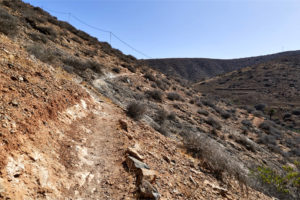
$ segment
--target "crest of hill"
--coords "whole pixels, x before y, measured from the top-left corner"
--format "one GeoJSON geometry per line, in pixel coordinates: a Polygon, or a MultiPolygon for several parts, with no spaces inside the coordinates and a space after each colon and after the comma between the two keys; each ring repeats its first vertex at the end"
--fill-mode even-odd
{"type": "Polygon", "coordinates": [[[296,51],[291,51],[261,56],[251,57],[236,59],[220,59],[198,58],[174,58],[156,59],[152,59],[140,60],[140,62],[144,63],[153,68],[160,71],[165,74],[169,76],[178,77],[185,79],[189,81],[196,82],[219,75],[225,73],[240,69],[246,67],[262,63],[281,57],[295,55],[300,55],[300,50],[296,51]]]}

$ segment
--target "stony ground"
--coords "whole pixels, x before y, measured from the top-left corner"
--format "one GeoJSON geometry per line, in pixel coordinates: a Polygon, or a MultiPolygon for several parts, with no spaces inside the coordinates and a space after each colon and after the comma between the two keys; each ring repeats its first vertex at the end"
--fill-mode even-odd
{"type": "Polygon", "coordinates": [[[158,189],[162,199],[271,199],[266,196],[249,188],[248,197],[244,189],[237,182],[232,181],[228,184],[219,183],[213,176],[203,172],[199,166],[199,161],[186,154],[179,142],[165,137],[154,130],[142,121],[138,122],[133,121],[125,115],[124,110],[96,92],[92,87],[85,83],[78,83],[74,77],[64,72],[58,67],[52,67],[41,63],[32,57],[6,37],[0,35],[0,53],[1,59],[0,78],[0,126],[1,139],[0,154],[1,159],[0,190],[0,199],[138,199],[139,195],[136,174],[125,163],[128,147],[134,148],[144,158],[143,162],[156,172],[157,179],[151,184],[158,189]]]}

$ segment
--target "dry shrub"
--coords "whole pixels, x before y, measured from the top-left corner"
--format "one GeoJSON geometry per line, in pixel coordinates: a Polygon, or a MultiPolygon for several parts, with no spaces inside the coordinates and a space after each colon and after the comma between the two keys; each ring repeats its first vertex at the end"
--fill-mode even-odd
{"type": "Polygon", "coordinates": [[[116,73],[120,73],[120,68],[116,67],[115,67],[111,70],[116,73]]]}
{"type": "Polygon", "coordinates": [[[169,114],[166,110],[162,109],[159,109],[156,114],[156,118],[155,121],[159,124],[161,125],[164,124],[169,115],[169,114]]]}
{"type": "Polygon", "coordinates": [[[240,136],[234,136],[234,140],[238,143],[242,145],[248,150],[253,152],[257,152],[256,151],[254,144],[246,137],[242,135],[238,135],[240,136]]]}
{"type": "Polygon", "coordinates": [[[296,109],[292,111],[292,114],[295,115],[300,116],[300,109],[296,109]]]}
{"type": "Polygon", "coordinates": [[[97,62],[93,60],[85,60],[76,58],[72,56],[68,56],[70,57],[63,58],[62,61],[64,64],[69,66],[74,67],[74,68],[82,71],[86,69],[90,69],[99,74],[102,74],[102,70],[104,66],[97,62]]]}
{"type": "Polygon", "coordinates": [[[168,119],[168,120],[175,121],[176,119],[176,113],[175,112],[171,112],[170,114],[169,112],[168,119]]]}
{"type": "Polygon", "coordinates": [[[210,125],[214,128],[218,130],[221,130],[222,127],[220,123],[217,119],[210,117],[204,121],[206,122],[206,123],[210,125]]]}
{"type": "Polygon", "coordinates": [[[197,112],[199,112],[197,113],[205,116],[208,116],[209,115],[208,111],[199,109],[197,112]]]}
{"type": "Polygon", "coordinates": [[[168,83],[167,85],[166,82],[163,81],[159,79],[158,78],[155,82],[158,88],[159,88],[164,91],[168,89],[169,87],[168,83]]]}
{"type": "Polygon", "coordinates": [[[136,120],[138,120],[142,118],[146,111],[146,109],[145,105],[137,102],[134,102],[130,103],[127,107],[127,111],[126,109],[127,115],[136,120]]]}
{"type": "Polygon", "coordinates": [[[149,72],[146,72],[144,75],[145,78],[151,81],[156,81],[156,78],[153,76],[154,75],[149,72]]]}
{"type": "Polygon", "coordinates": [[[213,103],[212,99],[205,99],[201,101],[203,105],[208,106],[214,109],[216,108],[215,104],[213,103]]]}
{"type": "Polygon", "coordinates": [[[123,63],[125,64],[121,64],[122,67],[127,68],[130,72],[135,73],[136,72],[136,68],[129,64],[123,63]]]}
{"type": "Polygon", "coordinates": [[[164,101],[163,100],[163,93],[159,90],[148,90],[150,91],[146,91],[146,93],[147,97],[157,101],[160,102],[164,101]]]}
{"type": "Polygon", "coordinates": [[[215,107],[215,109],[220,115],[223,119],[227,119],[231,117],[231,114],[228,112],[218,107],[215,107]]]}
{"type": "Polygon", "coordinates": [[[234,157],[233,158],[230,154],[225,148],[225,147],[220,144],[203,133],[197,133],[199,134],[192,133],[188,133],[190,134],[185,134],[184,141],[184,145],[189,152],[194,156],[201,159],[203,166],[210,171],[214,176],[220,180],[224,181],[224,175],[227,175],[235,177],[240,181],[244,182],[245,184],[248,172],[234,157]]]}
{"type": "Polygon", "coordinates": [[[29,33],[29,37],[35,42],[40,42],[44,44],[46,44],[48,41],[47,37],[45,35],[37,33],[29,33]]]}
{"type": "Polygon", "coordinates": [[[37,44],[30,45],[26,47],[27,52],[35,56],[35,57],[43,62],[51,64],[54,63],[55,60],[61,56],[61,54],[58,50],[49,48],[46,48],[44,45],[36,43],[37,44]]]}
{"type": "Polygon", "coordinates": [[[278,129],[276,124],[271,121],[267,120],[265,121],[259,125],[260,130],[261,129],[268,134],[272,135],[276,137],[276,139],[280,139],[282,136],[282,132],[278,129]]]}
{"type": "Polygon", "coordinates": [[[1,8],[0,9],[0,32],[8,36],[12,37],[16,35],[18,31],[18,19],[15,17],[9,14],[5,9],[1,8]]]}
{"type": "Polygon", "coordinates": [[[182,98],[178,93],[170,92],[171,93],[167,93],[167,98],[172,101],[176,100],[177,101],[182,100],[182,98]]]}

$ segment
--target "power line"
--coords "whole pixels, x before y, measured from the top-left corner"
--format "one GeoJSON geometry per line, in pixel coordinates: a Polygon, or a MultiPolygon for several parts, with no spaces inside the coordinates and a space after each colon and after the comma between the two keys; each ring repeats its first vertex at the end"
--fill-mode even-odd
{"type": "Polygon", "coordinates": [[[71,17],[72,17],[79,22],[87,26],[96,30],[108,33],[110,33],[110,31],[98,28],[94,26],[88,24],[81,20],[71,13],[71,17]]]}
{"type": "Polygon", "coordinates": [[[95,30],[107,33],[109,34],[110,45],[111,44],[112,36],[128,47],[139,54],[142,55],[147,58],[153,58],[151,57],[139,50],[135,48],[134,47],[123,40],[111,31],[99,28],[89,24],[85,22],[79,18],[74,15],[75,14],[65,12],[57,11],[48,9],[44,9],[51,12],[61,14],[68,15],[68,21],[72,18],[81,23],[95,30]]]}
{"type": "Polygon", "coordinates": [[[133,50],[142,55],[148,58],[152,58],[151,57],[136,49],[130,45],[126,42],[121,39],[113,33],[112,32],[112,36],[113,36],[121,42],[133,50]]]}
{"type": "Polygon", "coordinates": [[[61,14],[69,15],[70,13],[63,12],[59,11],[55,11],[50,9],[44,9],[44,10],[48,11],[47,10],[54,13],[61,14]]]}

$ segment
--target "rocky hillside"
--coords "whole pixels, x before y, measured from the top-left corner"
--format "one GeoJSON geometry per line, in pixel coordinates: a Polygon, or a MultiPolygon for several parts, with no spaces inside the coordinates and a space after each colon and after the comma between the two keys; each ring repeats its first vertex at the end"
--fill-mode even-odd
{"type": "Polygon", "coordinates": [[[39,8],[33,7],[18,0],[12,1],[0,1],[0,66],[0,134],[1,140],[0,157],[0,199],[7,199],[246,199],[270,199],[274,196],[283,199],[299,199],[299,157],[296,151],[299,146],[297,133],[272,123],[263,116],[255,116],[243,109],[235,107],[206,93],[201,93],[182,85],[180,80],[174,80],[138,62],[132,56],[127,56],[68,24],[58,20],[39,8]]]}
{"type": "Polygon", "coordinates": [[[148,65],[154,69],[158,70],[165,74],[169,76],[175,77],[179,77],[185,79],[189,81],[196,82],[222,74],[236,70],[246,67],[266,62],[283,56],[296,55],[300,55],[300,51],[291,51],[262,56],[253,57],[236,59],[218,59],[196,58],[179,58],[159,59],[155,59],[141,60],[141,62],[148,65]]]}
{"type": "Polygon", "coordinates": [[[236,71],[196,84],[195,87],[200,91],[213,94],[220,97],[225,98],[237,105],[247,107],[250,112],[259,112],[256,114],[264,114],[271,118],[279,124],[288,128],[300,130],[300,103],[300,58],[297,56],[286,56],[279,59],[262,64],[236,71]]]}

